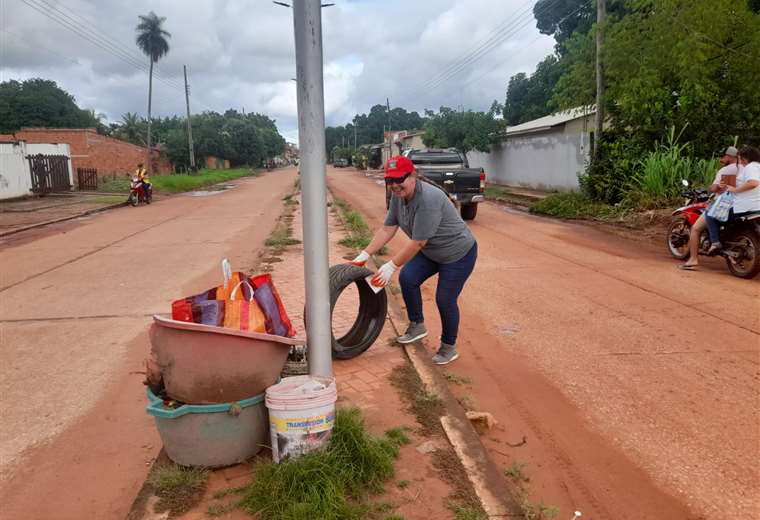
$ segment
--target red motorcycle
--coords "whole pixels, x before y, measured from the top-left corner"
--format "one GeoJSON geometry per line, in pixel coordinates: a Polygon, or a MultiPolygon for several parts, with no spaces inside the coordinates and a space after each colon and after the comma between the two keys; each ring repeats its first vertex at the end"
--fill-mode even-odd
{"type": "MultiPolygon", "coordinates": [[[[685,260],[689,255],[689,249],[688,245],[691,228],[707,208],[710,194],[704,187],[686,190],[682,195],[685,199],[685,205],[672,212],[673,217],[667,235],[667,246],[671,255],[680,260],[685,260]]],[[[706,228],[700,237],[700,245],[699,250],[700,254],[705,254],[711,245],[706,228]]],[[[689,186],[685,180],[684,185],[689,186]]]]}
{"type": "MultiPolygon", "coordinates": [[[[760,271],[760,212],[751,212],[720,226],[721,243],[723,247],[719,254],[725,258],[729,271],[735,276],[742,278],[754,278],[760,271]]],[[[680,260],[688,259],[689,253],[688,245],[691,228],[697,220],[706,210],[710,196],[709,192],[702,188],[686,190],[682,195],[686,198],[686,205],[672,212],[673,218],[667,234],[667,246],[671,255],[680,260]]],[[[706,255],[711,245],[708,233],[706,228],[700,236],[698,251],[700,255],[706,255]]],[[[688,186],[687,182],[683,180],[684,186],[688,186]]]]}
{"type": "Polygon", "coordinates": [[[130,194],[127,202],[133,206],[137,206],[140,203],[150,204],[152,200],[152,186],[143,182],[135,176],[131,179],[130,194]]]}

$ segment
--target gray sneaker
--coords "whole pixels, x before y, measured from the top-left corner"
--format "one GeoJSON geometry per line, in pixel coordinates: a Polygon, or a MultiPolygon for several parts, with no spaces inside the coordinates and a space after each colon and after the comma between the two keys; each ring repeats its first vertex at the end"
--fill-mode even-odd
{"type": "Polygon", "coordinates": [[[432,359],[433,363],[439,365],[444,365],[456,360],[459,356],[454,345],[447,344],[442,342],[437,352],[432,359]]]}
{"type": "Polygon", "coordinates": [[[423,323],[411,322],[410,323],[404,335],[397,337],[396,342],[403,344],[408,344],[418,340],[425,337],[428,333],[423,323]]]}

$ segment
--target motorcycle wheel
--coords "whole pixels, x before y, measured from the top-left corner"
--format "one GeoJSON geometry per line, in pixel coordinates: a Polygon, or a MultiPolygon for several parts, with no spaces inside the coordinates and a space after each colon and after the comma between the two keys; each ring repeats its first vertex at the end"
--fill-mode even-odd
{"type": "Polygon", "coordinates": [[[740,231],[731,242],[738,245],[738,247],[731,247],[731,250],[739,252],[742,255],[738,258],[727,256],[726,261],[728,269],[733,275],[741,278],[750,279],[755,277],[760,271],[760,240],[757,235],[749,231],[740,231]]]}
{"type": "Polygon", "coordinates": [[[136,207],[138,204],[139,203],[138,198],[136,195],[132,194],[130,194],[128,201],[133,207],[136,207]]]}
{"type": "Polygon", "coordinates": [[[685,218],[680,217],[673,220],[668,230],[666,237],[666,241],[669,253],[675,258],[679,260],[683,260],[689,257],[689,238],[691,228],[685,218]]]}

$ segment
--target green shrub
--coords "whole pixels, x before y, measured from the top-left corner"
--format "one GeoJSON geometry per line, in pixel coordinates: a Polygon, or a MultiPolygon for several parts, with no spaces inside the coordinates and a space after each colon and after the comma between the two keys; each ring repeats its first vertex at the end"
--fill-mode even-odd
{"type": "Polygon", "coordinates": [[[682,180],[687,180],[692,185],[703,185],[710,184],[719,165],[716,160],[707,160],[694,158],[689,155],[692,148],[688,143],[678,143],[681,134],[676,136],[674,127],[670,128],[666,142],[656,144],[655,150],[651,151],[638,163],[634,174],[627,187],[626,204],[642,209],[667,205],[674,199],[678,197],[683,190],[682,180]]]}

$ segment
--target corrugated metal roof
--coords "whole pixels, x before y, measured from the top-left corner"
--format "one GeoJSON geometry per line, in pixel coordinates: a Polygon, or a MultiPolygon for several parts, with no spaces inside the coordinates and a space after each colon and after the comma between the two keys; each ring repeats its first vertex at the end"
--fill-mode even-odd
{"type": "Polygon", "coordinates": [[[551,128],[582,117],[595,114],[595,107],[592,106],[588,107],[581,107],[543,117],[514,126],[507,127],[506,132],[506,136],[549,130],[551,128]]]}

